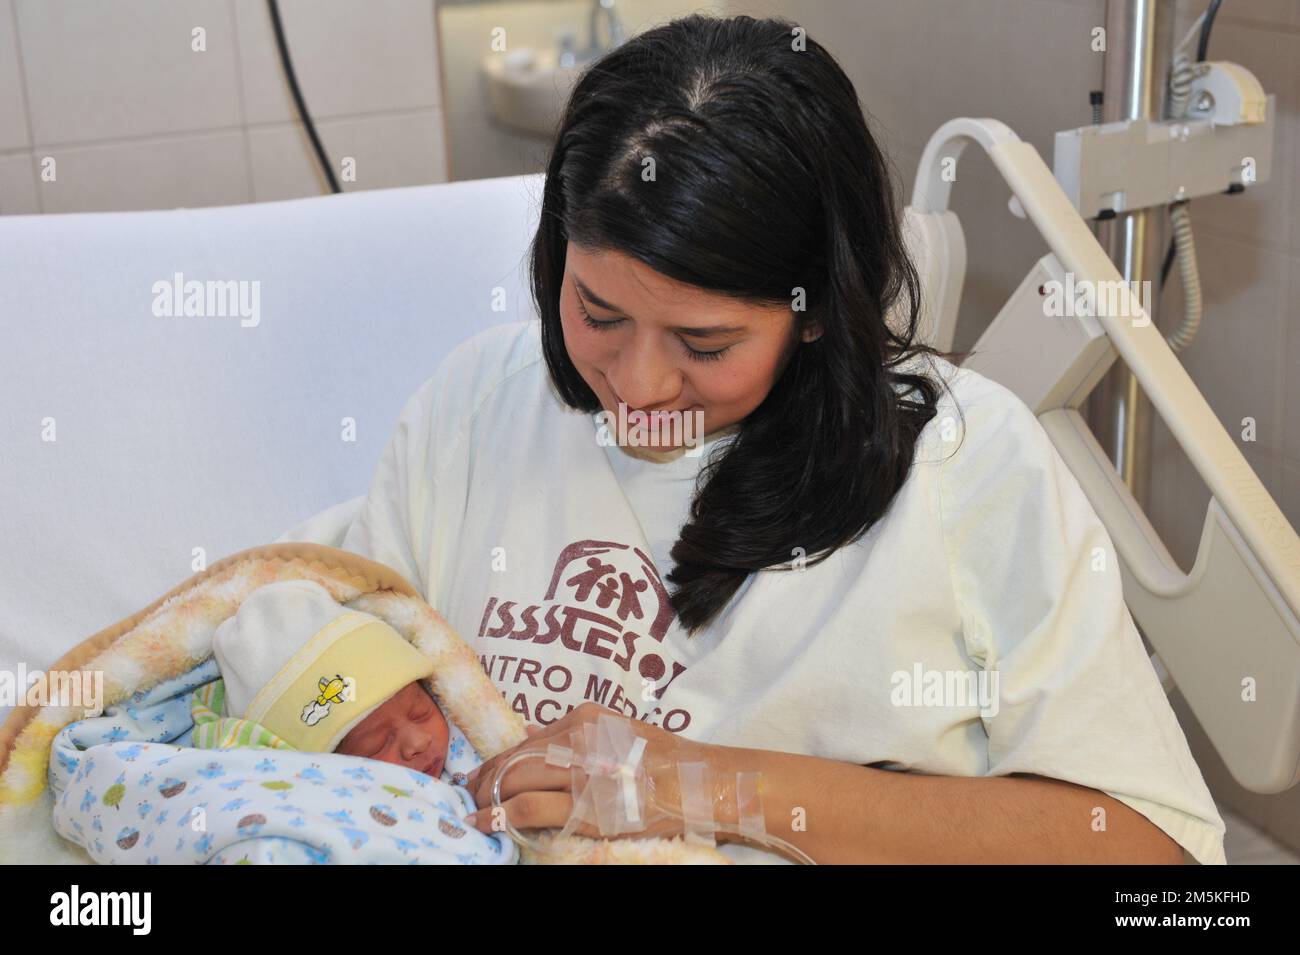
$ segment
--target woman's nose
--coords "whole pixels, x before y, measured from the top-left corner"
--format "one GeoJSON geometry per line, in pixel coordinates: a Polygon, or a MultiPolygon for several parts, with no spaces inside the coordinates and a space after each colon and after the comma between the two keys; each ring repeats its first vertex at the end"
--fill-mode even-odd
{"type": "Polygon", "coordinates": [[[681,375],[656,346],[641,342],[635,342],[620,355],[617,377],[612,377],[610,381],[618,395],[631,409],[652,411],[659,410],[659,406],[670,402],[681,392],[681,375]]]}

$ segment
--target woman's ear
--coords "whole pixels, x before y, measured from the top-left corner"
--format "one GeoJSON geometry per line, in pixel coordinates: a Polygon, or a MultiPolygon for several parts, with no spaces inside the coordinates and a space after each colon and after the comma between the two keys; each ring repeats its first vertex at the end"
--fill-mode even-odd
{"type": "Polygon", "coordinates": [[[812,322],[802,330],[801,339],[803,343],[809,343],[818,340],[823,335],[823,329],[819,323],[812,322]]]}

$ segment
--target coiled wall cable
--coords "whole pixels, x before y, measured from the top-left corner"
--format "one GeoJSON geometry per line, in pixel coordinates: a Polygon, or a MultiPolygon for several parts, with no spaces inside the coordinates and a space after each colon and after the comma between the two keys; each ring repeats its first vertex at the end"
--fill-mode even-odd
{"type": "MultiPolygon", "coordinates": [[[[1188,203],[1182,200],[1168,206],[1172,237],[1161,269],[1160,288],[1164,288],[1175,254],[1179,262],[1179,272],[1184,294],[1184,316],[1177,329],[1165,339],[1175,353],[1187,347],[1196,338],[1203,311],[1203,302],[1188,203]]],[[[1187,114],[1194,80],[1208,69],[1204,64],[1211,29],[1222,0],[1211,0],[1209,7],[1194,23],[1175,51],[1169,77],[1168,118],[1179,119],[1187,114]],[[1184,49],[1199,29],[1197,58],[1194,63],[1184,49]]]]}
{"type": "Polygon", "coordinates": [[[1176,248],[1184,297],[1184,317],[1178,328],[1165,339],[1175,354],[1193,341],[1199,328],[1203,307],[1201,287],[1190,218],[1186,202],[1179,202],[1170,206],[1170,220],[1173,233],[1173,241],[1176,248]]]}

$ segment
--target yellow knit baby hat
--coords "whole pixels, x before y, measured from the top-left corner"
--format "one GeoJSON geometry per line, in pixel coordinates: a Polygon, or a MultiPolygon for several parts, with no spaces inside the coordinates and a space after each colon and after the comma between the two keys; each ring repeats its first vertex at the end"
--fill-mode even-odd
{"type": "Polygon", "coordinates": [[[225,684],[226,715],[253,720],[301,751],[332,752],[352,728],[410,682],[431,676],[434,664],[387,623],[374,615],[340,606],[321,585],[304,579],[267,584],[249,594],[236,613],[219,626],[213,635],[213,651],[225,684]]]}

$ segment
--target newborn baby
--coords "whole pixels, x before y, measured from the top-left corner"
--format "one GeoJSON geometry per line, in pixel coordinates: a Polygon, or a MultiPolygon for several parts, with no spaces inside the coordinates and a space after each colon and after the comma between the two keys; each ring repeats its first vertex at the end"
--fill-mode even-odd
{"type": "Polygon", "coordinates": [[[268,864],[336,863],[513,864],[519,854],[505,834],[484,835],[464,821],[476,808],[463,776],[482,762],[460,728],[445,716],[423,681],[434,673],[434,663],[379,617],[339,605],[318,583],[296,579],[258,587],[212,635],[213,662],[220,679],[208,679],[187,697],[193,722],[188,735],[172,735],[159,742],[93,728],[88,720],[65,727],[53,747],[64,784],[53,814],[55,830],[103,863],[268,864]],[[110,741],[85,747],[91,737],[110,741]]]}
{"type": "Polygon", "coordinates": [[[251,593],[234,615],[222,623],[213,635],[213,652],[223,679],[194,694],[194,746],[226,749],[244,746],[264,746],[366,757],[401,765],[438,779],[446,762],[451,735],[448,721],[421,681],[433,673],[433,663],[380,618],[339,605],[321,585],[302,579],[269,584],[251,593]]]}

